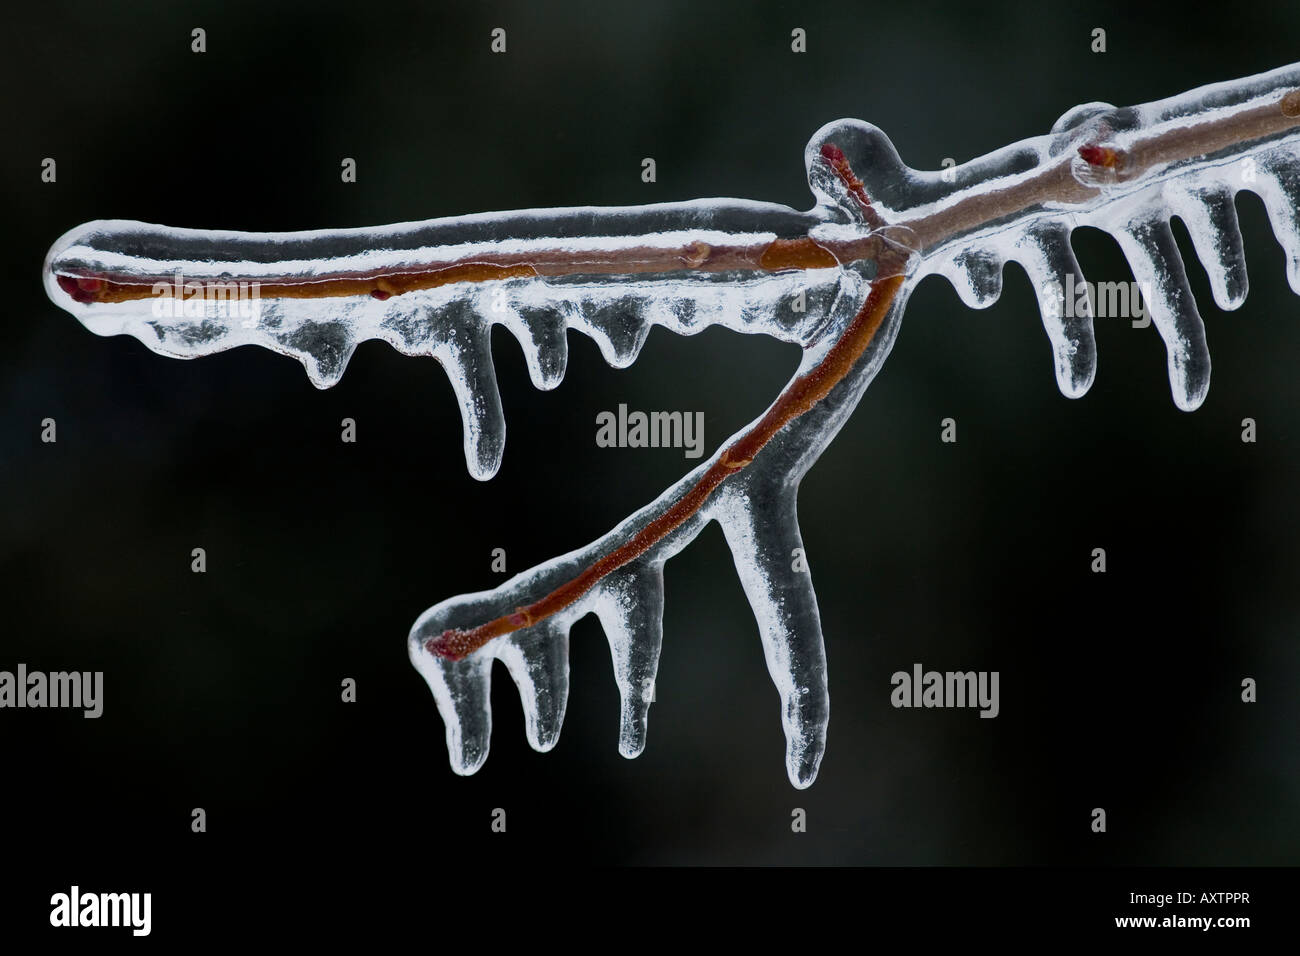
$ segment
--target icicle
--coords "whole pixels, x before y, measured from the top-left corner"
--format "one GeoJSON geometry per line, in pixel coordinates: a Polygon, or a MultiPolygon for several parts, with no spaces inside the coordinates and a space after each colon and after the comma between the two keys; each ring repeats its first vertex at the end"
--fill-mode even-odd
{"type": "Polygon", "coordinates": [[[1165,194],[1171,213],[1179,217],[1187,228],[1197,255],[1204,267],[1216,304],[1225,311],[1236,310],[1245,300],[1248,289],[1248,280],[1242,239],[1232,191],[1224,185],[1210,183],[1205,185],[1190,185],[1172,184],[1166,187],[1165,194]]]}
{"type": "Polygon", "coordinates": [[[564,319],[556,309],[544,307],[540,308],[522,307],[515,314],[516,318],[506,325],[522,346],[531,380],[535,387],[542,390],[554,389],[562,380],[566,370],[568,353],[564,319]]]}
{"type": "Polygon", "coordinates": [[[466,323],[458,337],[434,349],[433,354],[443,366],[454,391],[461,411],[465,458],[471,475],[480,480],[488,480],[496,474],[503,454],[506,428],[490,348],[488,328],[480,323],[466,323]]]}
{"type": "Polygon", "coordinates": [[[625,368],[633,364],[648,336],[650,325],[642,319],[641,311],[645,306],[644,301],[632,304],[622,300],[610,303],[605,301],[588,302],[577,327],[595,341],[607,363],[615,368],[625,368]]]}
{"type": "Polygon", "coordinates": [[[502,639],[494,644],[493,655],[505,664],[518,689],[525,718],[526,735],[531,747],[540,752],[547,752],[554,747],[559,738],[567,703],[569,683],[569,626],[551,619],[502,639]]]}
{"type": "Polygon", "coordinates": [[[621,755],[630,759],[637,756],[645,749],[649,706],[653,702],[662,637],[664,590],[662,565],[637,562],[611,575],[593,603],[609,643],[616,683],[620,691],[621,709],[618,750],[621,755]]]}
{"type": "Polygon", "coordinates": [[[1180,254],[1168,222],[1161,217],[1134,221],[1128,230],[1116,232],[1116,238],[1143,293],[1152,321],[1166,345],[1168,371],[1173,398],[1178,407],[1185,411],[1195,410],[1203,402],[1209,386],[1210,362],[1204,327],[1189,286],[1180,254]]]}
{"type": "Polygon", "coordinates": [[[1292,290],[1300,295],[1300,161],[1283,153],[1277,153],[1261,161],[1256,183],[1246,187],[1256,192],[1264,202],[1273,231],[1287,258],[1287,276],[1292,290]]]}
{"type": "Polygon", "coordinates": [[[330,388],[339,381],[355,348],[350,328],[342,322],[317,323],[304,321],[293,333],[275,337],[288,352],[299,357],[312,384],[319,389],[330,388]]]}
{"type": "Polygon", "coordinates": [[[972,249],[964,251],[945,264],[943,274],[949,279],[964,305],[973,309],[984,309],[996,302],[1001,295],[1003,260],[994,251],[983,249],[972,249]]]}
{"type": "Polygon", "coordinates": [[[480,768],[488,756],[492,725],[490,705],[490,676],[493,657],[480,654],[454,663],[433,656],[413,637],[409,643],[411,661],[428,683],[445,726],[446,745],[452,770],[461,775],[471,775],[480,768]]]}
{"type": "Polygon", "coordinates": [[[1056,377],[1059,389],[1067,398],[1078,398],[1088,391],[1095,377],[1097,360],[1090,298],[1086,295],[1087,286],[1071,246],[1069,230],[1066,226],[1048,223],[1029,229],[1015,247],[1014,257],[1024,268],[1039,299],[1042,322],[1053,350],[1056,377]]]}
{"type": "Polygon", "coordinates": [[[824,752],[829,709],[824,650],[819,613],[797,521],[795,488],[750,484],[748,494],[728,494],[716,511],[743,587],[757,621],[769,671],[780,695],[783,726],[787,740],[786,765],[790,783],[801,790],[814,782],[824,752]]]}

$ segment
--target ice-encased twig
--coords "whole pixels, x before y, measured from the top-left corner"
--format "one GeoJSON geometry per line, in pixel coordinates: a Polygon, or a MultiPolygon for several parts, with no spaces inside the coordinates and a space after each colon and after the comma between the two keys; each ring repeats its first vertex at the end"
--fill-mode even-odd
{"type": "Polygon", "coordinates": [[[880,129],[853,119],[827,124],[812,141],[833,140],[847,153],[883,215],[898,226],[915,230],[920,258],[916,278],[935,272],[948,278],[968,306],[984,309],[999,298],[1003,263],[1020,261],[1037,291],[1062,393],[1073,398],[1085,393],[1095,374],[1092,304],[1085,310],[1063,309],[1057,293],[1070,273],[1085,288],[1070,246],[1071,231],[1089,225],[1114,235],[1130,264],[1167,351],[1171,390],[1177,407],[1192,411],[1204,401],[1211,369],[1204,328],[1168,225],[1171,216],[1182,218],[1222,308],[1239,307],[1246,294],[1245,264],[1233,200],[1237,191],[1254,191],[1264,201],[1275,235],[1288,257],[1288,278],[1300,293],[1300,218],[1300,68],[1292,66],[1242,80],[1212,85],[1147,105],[1123,108],[1095,102],[1064,113],[1049,134],[1008,146],[946,171],[926,172],[908,168],[880,129]]]}
{"type": "Polygon", "coordinates": [[[379,338],[405,354],[433,356],[444,366],[461,410],[467,466],[474,477],[486,480],[499,470],[506,428],[489,344],[492,325],[503,325],[521,345],[533,385],[548,390],[561,382],[567,363],[567,329],[592,337],[608,363],[619,368],[633,363],[654,324],[688,336],[714,325],[804,344],[835,289],[836,269],[772,270],[757,268],[764,249],[805,235],[819,219],[783,206],[739,200],[712,200],[629,208],[546,210],[486,214],[374,228],[267,234],[176,229],[118,220],[89,222],[60,237],[47,256],[44,280],[49,297],[100,335],[131,334],[159,354],[188,359],[244,345],[259,345],[300,360],[314,385],[324,389],[339,381],[358,343],[379,338]],[[504,278],[451,281],[451,277],[475,271],[504,278]]]}
{"type": "MultiPolygon", "coordinates": [[[[573,577],[662,514],[715,463],[722,450],[596,542],[513,577],[491,591],[458,596],[438,604],[421,615],[408,636],[409,657],[428,682],[445,723],[452,766],[459,773],[473,773],[486,757],[490,717],[486,709],[490,670],[482,661],[510,658],[541,643],[567,647],[567,635],[574,621],[595,612],[609,640],[623,701],[619,751],[634,757],[644,748],[646,715],[653,688],[662,633],[664,563],[689,544],[711,520],[720,523],[758,624],[769,671],[778,690],[787,742],[786,765],[790,782],[801,789],[814,781],[824,749],[829,706],[820,618],[809,570],[795,550],[803,547],[795,515],[799,481],[844,424],[891,349],[906,300],[900,294],[860,361],[823,401],[782,429],[743,472],[724,484],[696,514],[635,561],[606,576],[575,603],[542,622],[497,639],[462,660],[452,661],[431,653],[428,644],[449,629],[472,626],[529,604],[573,577]]],[[[832,329],[822,345],[808,350],[795,378],[815,366],[855,312],[869,282],[853,270],[844,270],[831,314],[832,329]]],[[[567,666],[548,668],[555,684],[539,681],[536,672],[511,668],[528,719],[530,744],[540,750],[531,726],[542,700],[555,700],[567,685],[567,666]]],[[[555,721],[539,739],[553,742],[563,718],[563,707],[549,710],[555,721]]]]}
{"type": "MultiPolygon", "coordinates": [[[[821,171],[815,159],[823,143],[832,142],[846,152],[889,217],[904,224],[926,220],[900,200],[895,210],[887,205],[907,180],[937,194],[931,201],[931,223],[981,189],[995,193],[1010,181],[1028,182],[1054,165],[1065,168],[1090,199],[1093,212],[1047,201],[1016,208],[1018,218],[947,235],[932,226],[929,249],[919,240],[922,264],[916,273],[937,271],[949,277],[968,306],[986,307],[1000,294],[1002,263],[1009,258],[1019,262],[1043,297],[1043,322],[1056,359],[1056,375],[1062,393],[1073,398],[1086,393],[1095,375],[1096,357],[1090,301],[1075,311],[1048,297],[1068,276],[1076,289],[1086,288],[1070,243],[1070,231],[1081,224],[1099,225],[1115,234],[1150,302],[1154,324],[1167,345],[1171,386],[1180,408],[1199,406],[1208,387],[1209,362],[1203,329],[1167,219],[1172,214],[1184,218],[1221,305],[1239,306],[1246,292],[1245,271],[1227,167],[1248,155],[1241,145],[1156,166],[1154,176],[1121,181],[1126,169],[1115,170],[1113,182],[1095,183],[1109,173],[1080,165],[1079,147],[1098,139],[1122,158],[1162,123],[1179,122],[1188,114],[1186,97],[1141,110],[1119,111],[1100,105],[1070,112],[1035,149],[1024,143],[968,164],[986,176],[977,187],[955,175],[949,185],[940,174],[920,174],[902,167],[880,131],[856,122],[832,124],[817,135],[808,148],[810,179],[825,209],[848,209],[837,180],[821,171]],[[1127,124],[1133,133],[1126,138],[1116,136],[1127,124]],[[1145,111],[1146,126],[1133,118],[1145,111]]],[[[820,626],[809,576],[790,572],[792,549],[801,547],[795,515],[796,478],[790,486],[771,482],[772,460],[764,457],[764,467],[719,492],[718,503],[700,514],[720,520],[763,635],[769,669],[781,693],[787,742],[787,772],[795,786],[806,786],[814,779],[822,751],[828,706],[820,626]]],[[[463,666],[429,655],[428,640],[445,628],[467,626],[527,604],[551,587],[528,571],[492,594],[476,612],[459,621],[447,616],[448,603],[431,609],[411,632],[410,652],[422,671],[463,666]]],[[[1281,184],[1297,145],[1294,133],[1280,133],[1264,149],[1259,191],[1269,208],[1279,240],[1287,250],[1300,250],[1281,184]]],[[[1212,94],[1218,114],[1281,101],[1278,85],[1265,82],[1250,89],[1212,94]]],[[[613,533],[575,563],[579,568],[627,536],[613,533]]],[[[818,430],[817,419],[793,421],[788,434],[818,430]]],[[[434,690],[445,719],[456,721],[447,700],[434,690]]],[[[1290,71],[1274,77],[1286,89],[1299,79],[1290,71]]],[[[887,353],[892,333],[873,352],[878,361],[887,353]]],[[[499,641],[531,640],[527,629],[499,641]]],[[[660,502],[673,500],[682,490],[675,487],[660,502]]],[[[576,618],[586,611],[580,604],[570,614],[576,618]]],[[[828,442],[838,426],[822,433],[828,442]]],[[[1130,172],[1139,159],[1129,155],[1130,172]]]]}
{"type": "Polygon", "coordinates": [[[799,478],[842,424],[887,353],[912,284],[930,272],[947,276],[966,305],[981,309],[998,300],[1005,261],[1019,261],[1037,289],[1059,388],[1070,398],[1085,394],[1097,371],[1092,304],[1067,309],[1062,287],[1086,288],[1069,240],[1073,228],[1092,225],[1115,236],[1146,293],[1154,324],[1165,341],[1173,400],[1188,411],[1205,400],[1210,366],[1204,328],[1167,222],[1182,218],[1221,308],[1238,307],[1248,287],[1233,197],[1244,188],[1260,195],[1288,260],[1288,280],[1300,294],[1300,68],[1294,66],[1137,107],[1088,104],[1066,112],[1048,134],[1009,146],[941,173],[905,167],[883,131],[852,119],[820,129],[804,153],[816,205],[809,213],[733,199],[607,210],[581,209],[483,215],[374,229],[267,235],[176,230],[129,222],[92,222],[63,236],[46,259],[46,286],[51,298],[100,334],[129,332],[164,354],[192,357],[243,344],[261,344],[301,359],[318,387],[336,382],[358,341],[377,337],[410,354],[435,355],[449,372],[462,409],[467,463],[474,477],[489,478],[499,464],[505,435],[488,343],[491,324],[504,324],[522,344],[534,385],[552,388],[564,374],[567,328],[593,336],[611,365],[630,364],[654,323],[688,334],[714,323],[797,342],[805,348],[804,370],[837,333],[825,313],[868,276],[882,253],[879,224],[887,221],[917,259],[880,335],[851,375],[811,412],[792,421],[745,471],[718,488],[705,507],[635,561],[613,572],[561,613],[495,641],[456,664],[428,652],[429,637],[442,628],[469,628],[551,591],[632,536],[683,493],[708,462],[594,544],[519,575],[493,591],[450,599],[425,612],[411,633],[411,657],[435,691],[455,769],[472,773],[486,756],[490,729],[487,694],[491,659],[504,658],[525,700],[530,743],[546,750],[558,735],[567,689],[567,632],[576,617],[596,612],[609,638],[622,699],[621,753],[640,753],[662,634],[662,565],[711,519],[721,522],[755,614],[783,707],[789,775],[797,787],[811,783],[822,753],[827,707],[820,626],[810,578],[793,574],[785,550],[799,546],[794,502],[799,478]],[[255,320],[238,322],[210,314],[151,315],[140,289],[175,272],[202,283],[260,279],[270,289],[255,320]],[[863,180],[855,186],[819,160],[830,143],[863,180]]]}

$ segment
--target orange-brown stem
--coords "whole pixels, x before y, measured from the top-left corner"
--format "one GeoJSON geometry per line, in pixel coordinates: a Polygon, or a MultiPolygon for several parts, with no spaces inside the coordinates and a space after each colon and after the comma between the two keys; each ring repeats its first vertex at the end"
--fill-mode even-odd
{"type": "MultiPolygon", "coordinates": [[[[1113,171],[1118,182],[1130,181],[1164,165],[1210,155],[1233,146],[1260,140],[1300,127],[1300,90],[1290,90],[1277,98],[1225,116],[1212,115],[1140,134],[1129,140],[1123,152],[1103,143],[1086,143],[1076,151],[1091,167],[1113,171]]],[[[937,209],[926,208],[922,214],[897,220],[891,225],[909,229],[917,252],[927,256],[952,239],[1014,216],[1029,209],[1051,203],[1075,205],[1091,202],[1102,191],[1100,186],[1082,182],[1072,173],[1072,155],[1064,152],[1031,175],[1017,178],[998,190],[974,190],[937,209]]]]}
{"type": "MultiPolygon", "coordinates": [[[[463,260],[366,272],[344,272],[302,277],[267,277],[254,280],[247,276],[226,276],[210,282],[225,285],[256,281],[259,298],[325,298],[369,295],[378,299],[455,283],[473,283],[516,278],[691,272],[768,272],[833,268],[841,264],[890,256],[891,248],[880,236],[865,235],[849,239],[822,242],[806,237],[748,244],[713,245],[697,240],[678,247],[640,247],[617,250],[555,248],[530,250],[526,253],[480,253],[463,260]]],[[[81,269],[66,269],[56,276],[60,286],[76,301],[84,303],[114,303],[166,296],[184,298],[202,295],[203,281],[189,280],[191,287],[176,285],[174,276],[133,276],[81,269]]]]}
{"type": "Polygon", "coordinates": [[[875,230],[885,226],[884,220],[872,205],[862,182],[856,175],[842,150],[834,144],[828,142],[821,146],[820,153],[823,159],[836,174],[852,197],[856,200],[865,221],[875,230]]]}
{"type": "Polygon", "coordinates": [[[497,637],[535,624],[573,604],[605,576],[638,557],[696,514],[723,481],[743,470],[780,429],[824,399],[851,370],[876,335],[905,276],[896,274],[873,281],[870,294],[846,330],[818,365],[789,384],[759,421],[727,447],[712,466],[664,513],[647,524],[629,540],[593,563],[578,575],[534,603],[469,630],[451,629],[426,642],[426,649],[437,656],[458,661],[497,637]]]}
{"type": "MultiPolygon", "coordinates": [[[[762,418],[724,450],[720,457],[679,499],[627,541],[536,602],[469,630],[450,629],[426,642],[427,651],[448,660],[460,660],[493,639],[533,625],[571,605],[608,574],[637,558],[697,513],[721,483],[744,469],[783,426],[808,411],[848,374],[876,334],[904,278],[901,274],[905,253],[874,234],[859,241],[864,247],[873,242],[878,272],[868,297],[841,337],[815,368],[790,382],[762,418]]],[[[804,268],[838,264],[839,260],[811,239],[774,241],[761,256],[761,268],[804,268]]],[[[828,143],[821,149],[821,157],[859,204],[865,220],[876,229],[885,225],[840,148],[828,143]]]]}

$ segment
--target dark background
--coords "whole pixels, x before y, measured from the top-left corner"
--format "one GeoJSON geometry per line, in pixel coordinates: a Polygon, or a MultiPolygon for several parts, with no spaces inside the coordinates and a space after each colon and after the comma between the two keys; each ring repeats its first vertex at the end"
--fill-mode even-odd
{"type": "MultiPolygon", "coordinates": [[[[550,755],[527,748],[517,696],[502,667],[494,673],[492,755],[476,777],[459,779],[448,768],[441,720],[403,645],[415,616],[446,596],[495,586],[489,552],[504,546],[512,573],[592,540],[689,469],[679,451],[596,449],[594,414],[612,408],[704,410],[709,451],[768,403],[796,365],[795,347],[715,329],[684,339],[656,328],[632,369],[612,371],[589,340],[572,334],[568,377],[554,393],[532,389],[517,344],[499,328],[494,343],[509,432],[502,472],[485,484],[466,475],[457,407],[438,364],[364,343],[337,388],[317,392],[296,363],[252,347],[186,363],[157,357],[132,338],[99,339],[45,299],[39,270],[50,243],[79,222],[115,216],[179,226],[273,230],[369,225],[499,209],[734,196],[810,206],[800,151],[820,124],[850,115],[881,125],[910,165],[933,169],[1045,131],[1064,110],[1091,99],[1133,104],[1293,62],[1300,11],[1245,5],[1211,22],[1191,6],[841,3],[382,5],[315,1],[289,4],[49,3],[8,14],[2,43],[5,343],[0,355],[0,668],[104,670],[105,712],[0,711],[5,839],[36,868],[33,899],[69,885],[162,887],[180,861],[254,870],[322,858],[357,869],[435,872],[475,863],[715,863],[1293,865],[1300,849],[1296,483],[1300,449],[1300,311],[1258,198],[1239,197],[1252,292],[1238,313],[1219,313],[1197,261],[1188,270],[1207,324],[1215,375],[1206,405],[1191,415],[1174,408],[1157,332],[1100,319],[1098,381],[1082,401],[1060,396],[1030,284],[1012,266],[999,304],[973,313],[937,278],[916,290],[893,354],[845,431],[804,481],[800,516],[825,628],[833,713],[818,782],[802,793],[786,782],[778,705],[748,608],[716,525],[668,565],[664,651],[646,753],[633,762],[617,756],[617,690],[596,619],[575,626],[567,727],[550,755]],[[893,710],[888,675],[919,661],[930,668],[1000,670],[1003,712],[893,710]],[[958,419],[959,444],[938,442],[942,417],[958,419]],[[1091,548],[1107,548],[1109,573],[1089,573],[1091,548]],[[508,810],[507,835],[488,831],[492,807],[508,810]],[[1242,677],[1259,680],[1259,703],[1240,702],[1242,677]],[[342,417],[358,420],[358,444],[339,442],[342,417]],[[340,183],[342,157],[358,159],[359,182],[340,183]],[[508,29],[508,53],[489,53],[494,26],[508,29]],[[58,420],[58,444],[40,443],[42,418],[58,420]],[[190,573],[191,548],[207,549],[208,573],[190,573]],[[208,833],[190,833],[191,808],[207,809],[208,833]],[[1244,416],[1259,422],[1258,444],[1239,441],[1244,416]],[[808,30],[808,53],[789,52],[793,27],[808,30]],[[808,833],[789,832],[793,807],[808,810],[808,833]],[[1091,833],[1089,812],[1106,807],[1109,832],[1091,833]],[[1105,55],[1088,50],[1094,26],[1109,31],[1105,55]],[[207,29],[207,54],[189,52],[194,26],[207,29]],[[39,181],[45,156],[58,160],[57,185],[39,181]],[[640,181],[643,156],[657,159],[658,183],[640,181]],[[358,681],[358,703],[339,702],[344,677],[358,681]]],[[[1084,229],[1074,242],[1092,281],[1131,278],[1112,238],[1084,229]]]]}

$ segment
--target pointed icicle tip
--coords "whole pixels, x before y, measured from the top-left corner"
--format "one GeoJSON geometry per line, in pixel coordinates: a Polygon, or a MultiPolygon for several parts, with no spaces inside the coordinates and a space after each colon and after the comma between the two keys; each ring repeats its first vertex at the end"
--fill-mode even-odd
{"type": "Polygon", "coordinates": [[[456,345],[450,344],[436,349],[434,354],[446,372],[458,403],[462,420],[464,452],[469,473],[476,479],[483,481],[490,480],[500,468],[504,449],[506,426],[486,327],[468,331],[468,342],[456,345]]]}
{"type": "Polygon", "coordinates": [[[645,749],[648,729],[648,712],[654,697],[662,638],[664,595],[662,566],[636,563],[614,573],[606,582],[595,604],[595,609],[609,644],[621,704],[618,752],[627,759],[635,758],[645,749]]]}
{"type": "Polygon", "coordinates": [[[538,752],[547,752],[554,748],[559,738],[567,705],[569,686],[569,628],[552,619],[516,633],[496,644],[495,657],[505,664],[518,690],[525,719],[526,737],[531,747],[538,752]]]}

